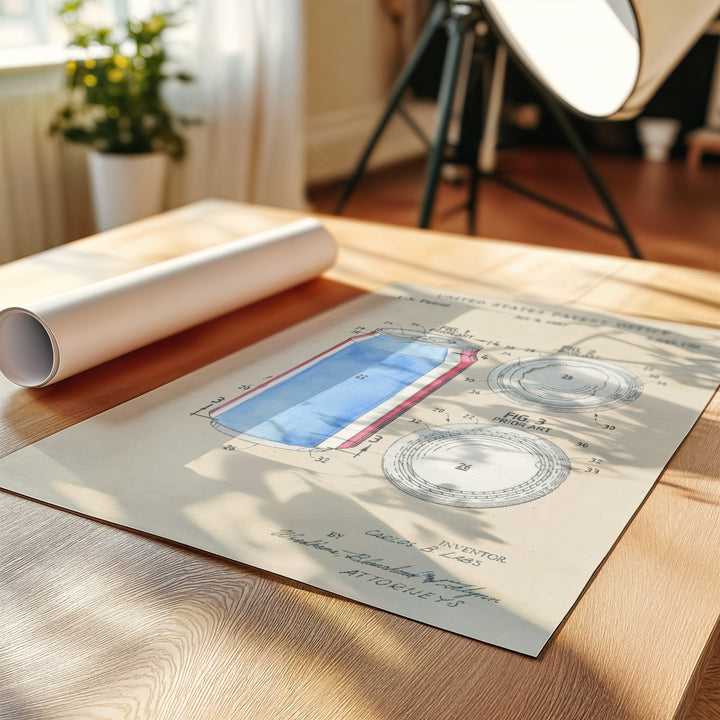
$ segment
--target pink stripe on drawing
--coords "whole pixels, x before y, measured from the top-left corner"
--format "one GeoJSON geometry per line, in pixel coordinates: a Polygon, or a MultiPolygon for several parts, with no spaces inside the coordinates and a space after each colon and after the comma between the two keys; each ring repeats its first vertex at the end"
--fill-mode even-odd
{"type": "Polygon", "coordinates": [[[461,358],[459,362],[445,373],[418,391],[409,398],[355,435],[338,446],[338,449],[345,449],[354,447],[386,425],[404,413],[416,404],[431,394],[440,387],[458,375],[477,360],[477,350],[464,350],[461,354],[461,358]]]}

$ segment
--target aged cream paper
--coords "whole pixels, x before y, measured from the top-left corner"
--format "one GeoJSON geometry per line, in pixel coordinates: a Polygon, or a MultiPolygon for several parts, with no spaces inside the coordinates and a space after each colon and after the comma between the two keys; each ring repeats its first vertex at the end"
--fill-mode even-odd
{"type": "Polygon", "coordinates": [[[0,486],[25,495],[256,566],[412,619],[532,656],[537,656],[571,607],[715,391],[720,367],[720,337],[714,330],[653,322],[579,309],[460,295],[400,285],[360,298],[0,460],[0,486]]]}

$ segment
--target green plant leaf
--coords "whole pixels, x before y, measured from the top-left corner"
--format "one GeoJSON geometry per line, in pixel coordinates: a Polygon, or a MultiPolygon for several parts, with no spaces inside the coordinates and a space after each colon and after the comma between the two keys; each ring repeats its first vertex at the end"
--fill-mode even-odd
{"type": "Polygon", "coordinates": [[[86,0],[68,0],[60,6],[59,15],[70,32],[69,47],[77,50],[81,59],[68,63],[66,76],[67,100],[56,112],[49,126],[50,132],[62,134],[66,140],[90,145],[106,152],[132,153],[160,151],[179,158],[185,153],[185,140],[176,129],[185,119],[175,118],[162,97],[163,84],[168,78],[190,83],[194,78],[189,73],[180,72],[169,75],[163,71],[167,58],[163,35],[166,30],[179,24],[176,13],[156,13],[141,21],[129,21],[116,28],[86,26],[79,19],[86,0]],[[134,50],[125,54],[120,51],[120,47],[134,50]]]}

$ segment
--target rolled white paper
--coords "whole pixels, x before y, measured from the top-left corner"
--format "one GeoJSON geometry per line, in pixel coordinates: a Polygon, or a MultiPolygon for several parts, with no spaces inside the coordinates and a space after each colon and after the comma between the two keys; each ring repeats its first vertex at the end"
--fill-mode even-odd
{"type": "Polygon", "coordinates": [[[195,252],[87,286],[28,303],[24,306],[6,308],[0,312],[0,371],[12,382],[25,387],[41,387],[58,381],[145,345],[316,277],[334,263],[337,250],[333,238],[319,222],[308,218],[267,231],[195,252]]]}

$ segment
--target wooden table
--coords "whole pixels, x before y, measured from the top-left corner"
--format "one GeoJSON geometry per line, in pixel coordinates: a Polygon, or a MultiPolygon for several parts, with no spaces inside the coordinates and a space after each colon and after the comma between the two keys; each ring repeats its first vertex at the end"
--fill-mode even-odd
{"type": "MultiPolygon", "coordinates": [[[[537,660],[412,622],[257,570],[103,524],[6,493],[0,493],[0,719],[153,718],[383,720],[603,718],[621,720],[720,717],[720,658],[712,656],[720,614],[720,400],[715,397],[565,622],[537,660]]],[[[372,288],[393,281],[421,282],[499,296],[516,296],[720,327],[719,278],[717,274],[638,261],[381,226],[328,217],[323,219],[342,247],[337,265],[322,278],[133,353],[43,390],[25,390],[0,381],[0,455],[5,455],[372,288]]],[[[0,303],[7,305],[87,283],[295,219],[297,212],[206,201],[0,267],[0,303]]]]}

